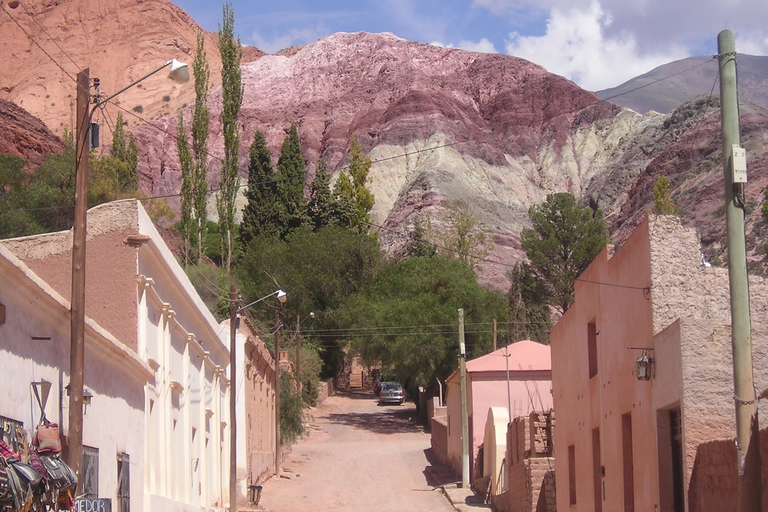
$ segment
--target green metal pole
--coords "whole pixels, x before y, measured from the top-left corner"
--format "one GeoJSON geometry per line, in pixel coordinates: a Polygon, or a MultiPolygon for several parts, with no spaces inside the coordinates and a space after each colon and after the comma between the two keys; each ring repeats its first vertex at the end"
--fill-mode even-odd
{"type": "Polygon", "coordinates": [[[464,313],[463,309],[458,309],[459,329],[460,357],[460,384],[461,406],[462,447],[462,488],[469,488],[470,483],[469,478],[470,467],[469,460],[469,450],[470,446],[468,428],[467,394],[466,375],[466,355],[464,329],[464,313]]]}
{"type": "Polygon", "coordinates": [[[727,230],[728,255],[732,327],[732,348],[737,437],[738,501],[738,512],[753,512],[761,510],[761,472],[758,437],[759,429],[754,390],[751,345],[751,329],[749,291],[747,274],[744,221],[745,217],[743,183],[734,183],[733,174],[734,165],[733,148],[740,146],[738,100],[736,78],[736,56],[734,35],[729,29],[718,34],[718,50],[723,153],[727,230]]]}

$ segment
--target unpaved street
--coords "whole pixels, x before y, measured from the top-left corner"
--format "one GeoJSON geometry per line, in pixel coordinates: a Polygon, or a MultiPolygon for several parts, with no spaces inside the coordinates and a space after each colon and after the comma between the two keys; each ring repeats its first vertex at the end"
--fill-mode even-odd
{"type": "Polygon", "coordinates": [[[453,508],[438,486],[453,478],[445,467],[430,462],[429,436],[411,420],[416,408],[411,402],[400,406],[378,406],[371,392],[356,394],[338,394],[330,397],[322,404],[310,411],[313,417],[309,436],[293,446],[292,453],[283,460],[282,478],[273,477],[264,483],[259,506],[271,512],[320,512],[324,511],[353,512],[453,512],[453,508]]]}

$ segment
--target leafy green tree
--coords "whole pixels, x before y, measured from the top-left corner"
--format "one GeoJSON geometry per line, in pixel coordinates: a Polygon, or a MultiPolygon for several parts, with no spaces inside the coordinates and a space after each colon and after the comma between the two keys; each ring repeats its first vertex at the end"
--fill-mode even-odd
{"type": "Polygon", "coordinates": [[[478,284],[473,270],[455,258],[443,255],[428,258],[409,258],[388,263],[358,295],[351,297],[340,314],[353,353],[360,354],[367,362],[378,361],[386,368],[392,368],[395,377],[411,391],[434,383],[435,378],[444,379],[455,370],[458,352],[458,308],[464,309],[467,351],[470,358],[482,355],[490,351],[493,345],[492,324],[494,317],[503,323],[507,321],[507,308],[505,298],[501,292],[484,288],[478,284]]]}
{"type": "Polygon", "coordinates": [[[330,185],[330,176],[327,169],[327,163],[324,158],[320,158],[317,163],[315,176],[310,185],[310,193],[308,205],[307,204],[309,222],[315,232],[325,227],[331,225],[335,222],[333,216],[335,207],[330,185]]]}
{"type": "Polygon", "coordinates": [[[351,161],[347,170],[341,172],[334,188],[334,194],[337,210],[336,216],[338,224],[362,233],[368,231],[371,223],[370,212],[375,202],[375,198],[368,188],[368,177],[372,163],[370,159],[364,155],[355,135],[353,134],[350,139],[350,149],[351,161]]]}
{"type": "Polygon", "coordinates": [[[138,187],[138,176],[137,172],[138,158],[138,149],[133,134],[129,135],[128,142],[126,143],[122,113],[118,112],[113,135],[112,146],[110,150],[110,156],[126,164],[125,168],[119,170],[118,179],[122,191],[135,191],[138,187]]]}
{"type": "Polygon", "coordinates": [[[231,2],[223,4],[223,23],[219,27],[219,48],[222,64],[221,72],[222,84],[222,121],[224,144],[224,160],[221,172],[220,190],[217,196],[217,207],[222,250],[226,270],[230,273],[233,250],[233,238],[236,194],[239,187],[238,170],[238,155],[240,136],[237,121],[242,103],[243,93],[240,64],[242,57],[242,49],[239,39],[234,39],[234,15],[231,2]]]}
{"type": "Polygon", "coordinates": [[[675,215],[677,211],[671,198],[670,186],[669,179],[665,176],[657,176],[654,186],[653,192],[655,204],[655,210],[658,215],[675,215]]]}
{"type": "Polygon", "coordinates": [[[208,149],[207,141],[210,129],[210,110],[206,103],[210,89],[210,71],[205,48],[205,40],[203,32],[199,31],[197,35],[197,42],[196,51],[192,66],[194,79],[195,97],[191,130],[193,162],[190,187],[192,212],[194,223],[190,226],[194,229],[192,240],[196,245],[195,263],[202,264],[205,252],[205,244],[207,225],[207,194],[208,190],[207,171],[208,149]]]}
{"type": "MultiPolygon", "coordinates": [[[[65,130],[64,135],[65,149],[62,155],[50,154],[46,155],[42,164],[28,174],[22,171],[23,162],[13,157],[5,157],[0,163],[2,177],[0,197],[0,236],[5,237],[13,237],[71,229],[73,222],[73,204],[75,181],[74,177],[75,165],[75,147],[71,134],[65,130]]],[[[91,173],[90,179],[96,179],[99,175],[91,173]]]]}
{"type": "Polygon", "coordinates": [[[526,263],[517,263],[513,269],[508,272],[507,276],[510,281],[510,287],[507,293],[509,308],[509,324],[508,339],[509,343],[527,339],[547,344],[549,343],[549,332],[551,328],[551,319],[550,310],[544,301],[545,293],[540,282],[533,273],[531,267],[526,263]]]}
{"type": "Polygon", "coordinates": [[[429,230],[430,222],[426,228],[419,217],[417,217],[414,222],[414,230],[409,234],[410,239],[406,248],[407,255],[411,257],[433,257],[437,252],[437,246],[429,241],[429,230]]]}
{"type": "Polygon", "coordinates": [[[436,235],[441,244],[441,251],[459,259],[473,269],[478,260],[486,257],[492,249],[492,244],[479,226],[479,218],[474,215],[469,204],[465,201],[457,200],[448,204],[447,213],[448,230],[436,235]]]}
{"type": "Polygon", "coordinates": [[[272,162],[272,156],[267,146],[264,132],[257,131],[249,151],[249,164],[248,187],[244,194],[247,200],[243,213],[243,217],[240,228],[239,239],[241,250],[245,250],[251,240],[259,236],[278,237],[282,229],[278,215],[278,208],[279,192],[272,162]]]}
{"type": "Polygon", "coordinates": [[[294,386],[293,377],[288,371],[280,371],[280,440],[282,445],[289,445],[295,442],[304,432],[304,428],[302,419],[303,415],[303,405],[301,397],[298,390],[294,386]]]}
{"type": "MultiPolygon", "coordinates": [[[[273,237],[261,236],[254,238],[238,263],[234,274],[242,286],[242,294],[246,303],[259,298],[280,288],[288,293],[287,300],[282,309],[286,318],[293,318],[311,311],[317,313],[313,324],[316,329],[339,329],[342,325],[338,318],[338,312],[345,300],[359,292],[362,286],[371,279],[382,257],[377,241],[366,234],[361,234],[336,226],[330,226],[314,232],[308,227],[297,230],[285,240],[273,237]]],[[[331,376],[335,374],[341,352],[338,343],[340,336],[323,337],[324,376],[331,376]]],[[[273,302],[265,301],[259,308],[249,308],[249,316],[269,327],[274,325],[273,302]]]]}
{"type": "Polygon", "coordinates": [[[301,152],[301,145],[296,125],[292,123],[289,133],[283,142],[280,156],[277,163],[277,174],[280,210],[280,222],[282,226],[281,238],[286,238],[289,234],[307,223],[307,201],[304,196],[304,190],[306,178],[305,162],[301,152]]]}
{"type": "Polygon", "coordinates": [[[608,230],[602,212],[598,210],[594,212],[587,206],[581,203],[571,193],[555,193],[548,195],[544,203],[529,208],[529,217],[532,225],[531,229],[525,228],[521,234],[521,244],[528,257],[532,273],[540,283],[544,302],[563,313],[569,308],[573,301],[573,284],[576,279],[610,240],[608,230]]]}

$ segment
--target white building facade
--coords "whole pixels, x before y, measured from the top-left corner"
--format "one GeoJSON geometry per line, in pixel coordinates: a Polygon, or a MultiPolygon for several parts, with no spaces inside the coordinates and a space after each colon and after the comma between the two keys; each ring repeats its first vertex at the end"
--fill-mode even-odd
{"type": "MultiPolygon", "coordinates": [[[[228,332],[217,324],[138,200],[124,200],[99,206],[89,210],[86,273],[86,314],[92,334],[86,339],[85,386],[94,396],[85,418],[83,442],[98,465],[96,497],[108,497],[130,509],[150,511],[221,510],[228,506],[229,417],[228,332]],[[130,499],[126,501],[111,484],[118,480],[118,469],[129,469],[130,499]]],[[[69,303],[61,297],[70,297],[72,235],[70,231],[1,241],[7,262],[30,275],[30,298],[18,306],[27,317],[36,313],[36,301],[49,303],[60,310],[57,315],[40,313],[38,330],[55,332],[55,358],[46,353],[29,351],[22,342],[34,334],[24,330],[21,321],[0,325],[0,350],[15,354],[12,358],[3,357],[0,368],[24,373],[25,391],[28,395],[30,383],[44,373],[54,382],[65,382],[69,361],[69,303]],[[22,340],[10,346],[5,339],[22,340]]],[[[0,301],[10,301],[16,291],[1,284],[0,301]]],[[[35,419],[28,411],[8,410],[8,414],[26,421],[35,419]]],[[[49,418],[61,419],[66,434],[66,414],[48,414],[49,418]]]]}

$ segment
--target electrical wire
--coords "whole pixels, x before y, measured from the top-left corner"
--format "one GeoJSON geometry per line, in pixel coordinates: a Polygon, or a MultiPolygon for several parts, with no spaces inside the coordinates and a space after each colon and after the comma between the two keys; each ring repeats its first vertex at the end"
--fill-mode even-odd
{"type": "Polygon", "coordinates": [[[18,20],[7,11],[1,1],[0,3],[0,7],[8,16],[24,33],[53,63],[68,77],[74,82],[77,83],[77,80],[55,59],[47,52],[27,30],[22,27],[18,20]]]}

